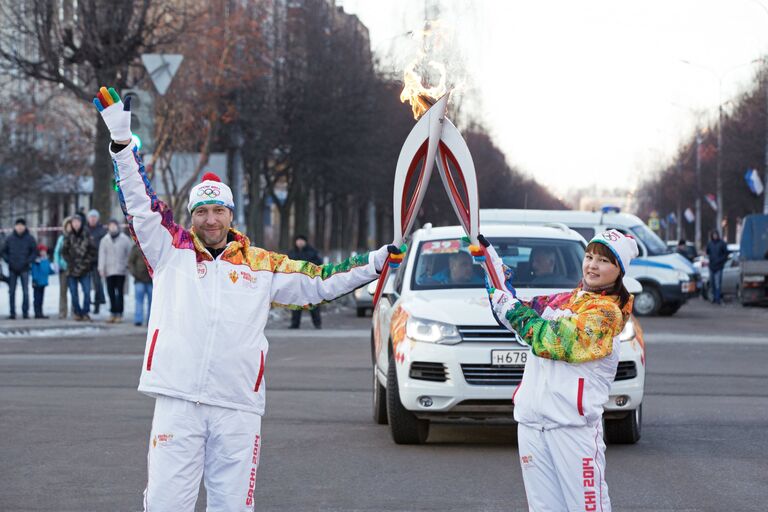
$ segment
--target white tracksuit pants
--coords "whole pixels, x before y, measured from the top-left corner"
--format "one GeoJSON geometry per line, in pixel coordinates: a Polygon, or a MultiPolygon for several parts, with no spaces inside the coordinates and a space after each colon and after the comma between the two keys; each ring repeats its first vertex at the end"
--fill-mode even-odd
{"type": "Polygon", "coordinates": [[[578,427],[566,427],[544,430],[518,424],[518,446],[523,477],[530,512],[610,512],[611,508],[607,484],[605,480],[605,447],[601,421],[594,426],[578,427]]]}
{"type": "Polygon", "coordinates": [[[156,401],[148,454],[148,480],[144,495],[144,512],[194,512],[201,478],[205,474],[208,512],[221,511],[233,512],[252,511],[254,507],[254,492],[261,445],[261,416],[254,413],[202,404],[159,395],[156,401]]]}

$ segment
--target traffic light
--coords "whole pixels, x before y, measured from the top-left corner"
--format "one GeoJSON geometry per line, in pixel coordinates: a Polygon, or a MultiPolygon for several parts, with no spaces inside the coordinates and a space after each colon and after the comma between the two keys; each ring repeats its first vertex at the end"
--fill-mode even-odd
{"type": "Polygon", "coordinates": [[[133,138],[140,150],[144,153],[152,153],[154,149],[154,99],[151,93],[145,90],[137,89],[125,89],[123,92],[123,102],[131,96],[131,130],[133,134],[133,138]]]}

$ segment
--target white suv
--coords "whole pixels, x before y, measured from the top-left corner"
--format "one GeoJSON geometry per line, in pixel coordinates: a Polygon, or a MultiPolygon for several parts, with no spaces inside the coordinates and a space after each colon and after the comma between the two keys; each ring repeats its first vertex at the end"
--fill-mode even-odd
{"type": "MultiPolygon", "coordinates": [[[[463,231],[457,226],[421,229],[414,233],[406,258],[397,273],[385,284],[382,297],[374,310],[371,340],[373,368],[373,417],[378,424],[389,423],[394,441],[399,444],[418,444],[426,441],[431,421],[449,421],[467,419],[512,419],[514,392],[522,378],[525,362],[530,355],[529,347],[511,332],[499,326],[492,316],[480,266],[474,265],[461,239],[463,231]]],[[[564,226],[532,226],[495,224],[482,227],[481,231],[494,245],[506,264],[516,270],[515,285],[519,297],[523,299],[562,292],[574,288],[580,279],[585,242],[580,235],[564,226]],[[542,268],[541,258],[554,262],[542,268]]],[[[610,443],[635,443],[640,437],[645,371],[642,332],[634,317],[621,334],[621,357],[609,401],[605,405],[605,435],[610,443]]]]}

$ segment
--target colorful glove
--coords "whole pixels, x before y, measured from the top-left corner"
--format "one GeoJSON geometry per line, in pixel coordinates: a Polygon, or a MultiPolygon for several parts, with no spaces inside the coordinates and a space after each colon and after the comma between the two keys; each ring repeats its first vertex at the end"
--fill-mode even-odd
{"type": "Polygon", "coordinates": [[[132,136],[130,126],[131,119],[130,110],[130,95],[124,104],[112,86],[108,89],[102,86],[99,91],[93,102],[103,119],[110,132],[111,137],[113,141],[125,141],[130,140],[132,136]]]}
{"type": "Polygon", "coordinates": [[[374,261],[375,269],[380,274],[389,258],[389,267],[393,269],[397,269],[404,258],[407,248],[408,247],[404,244],[399,248],[392,244],[383,246],[374,253],[374,261]]]}

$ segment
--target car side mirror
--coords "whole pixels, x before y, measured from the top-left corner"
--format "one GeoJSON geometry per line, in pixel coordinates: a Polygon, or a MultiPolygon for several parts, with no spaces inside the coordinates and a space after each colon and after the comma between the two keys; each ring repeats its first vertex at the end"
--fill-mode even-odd
{"type": "Polygon", "coordinates": [[[637,280],[633,278],[628,276],[623,276],[623,282],[624,286],[630,294],[638,294],[642,292],[642,284],[637,280]]]}
{"type": "Polygon", "coordinates": [[[382,290],[382,296],[390,297],[397,294],[394,286],[395,280],[395,275],[397,275],[393,272],[389,274],[382,290]]]}

